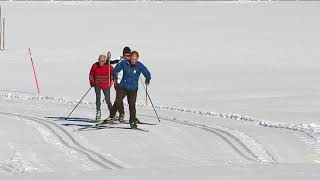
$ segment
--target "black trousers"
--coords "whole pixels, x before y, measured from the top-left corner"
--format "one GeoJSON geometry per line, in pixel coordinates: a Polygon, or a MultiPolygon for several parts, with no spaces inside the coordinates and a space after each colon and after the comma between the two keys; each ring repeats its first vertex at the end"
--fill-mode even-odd
{"type": "Polygon", "coordinates": [[[105,100],[107,104],[109,111],[111,111],[112,105],[112,104],[110,100],[110,88],[108,88],[102,89],[101,87],[97,86],[95,86],[96,102],[96,108],[99,112],[101,109],[101,90],[103,91],[105,98],[105,100]]]}
{"type": "MultiPolygon", "coordinates": [[[[124,109],[124,105],[122,100],[121,102],[118,103],[120,103],[118,107],[118,110],[116,111],[120,112],[118,113],[124,115],[125,114],[124,109]]],[[[119,86],[119,85],[115,88],[116,92],[116,98],[117,96],[117,95],[119,91],[118,91],[120,87],[119,86]]],[[[115,100],[116,102],[116,99],[115,100]]]]}
{"type": "Polygon", "coordinates": [[[114,118],[117,111],[121,108],[121,104],[123,104],[123,100],[127,95],[128,105],[129,103],[130,118],[129,120],[130,122],[135,121],[136,117],[136,107],[137,91],[126,91],[120,88],[117,88],[116,99],[111,109],[110,116],[112,118],[114,118]]]}

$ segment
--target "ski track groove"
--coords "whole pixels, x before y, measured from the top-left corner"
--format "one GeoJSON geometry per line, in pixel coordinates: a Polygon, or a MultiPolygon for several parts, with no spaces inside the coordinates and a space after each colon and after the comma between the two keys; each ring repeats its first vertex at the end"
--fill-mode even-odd
{"type": "MultiPolygon", "coordinates": [[[[263,149],[267,154],[272,161],[272,162],[269,163],[277,163],[277,159],[276,161],[275,159],[271,153],[264,147],[260,144],[263,148],[263,149]]],[[[240,143],[244,145],[246,149],[249,149],[247,150],[251,152],[249,153],[253,153],[251,154],[258,158],[250,149],[246,146],[245,145],[240,139],[239,142],[240,143]]],[[[229,136],[233,136],[234,138],[239,139],[237,138],[232,134],[226,131],[222,131],[225,133],[229,134],[229,136]]],[[[216,129],[219,130],[220,132],[220,129],[216,129]]]]}
{"type": "MultiPolygon", "coordinates": [[[[234,113],[222,113],[199,110],[188,108],[178,107],[164,106],[158,105],[154,108],[161,110],[165,110],[178,112],[185,113],[189,113],[206,116],[229,119],[238,121],[241,120],[245,122],[252,122],[264,127],[272,128],[285,129],[293,131],[300,132],[306,135],[315,141],[319,141],[318,140],[314,135],[315,135],[319,134],[320,128],[319,130],[305,129],[301,127],[300,126],[304,124],[300,124],[299,123],[299,127],[293,127],[297,125],[298,124],[288,124],[272,122],[248,116],[236,114],[234,113]]],[[[144,108],[147,107],[143,104],[137,104],[138,107],[144,108]]]]}
{"type": "Polygon", "coordinates": [[[114,169],[114,168],[118,169],[122,169],[124,168],[120,165],[115,163],[107,159],[102,155],[81,145],[80,143],[76,141],[72,135],[63,128],[57,124],[40,118],[22,115],[20,114],[16,114],[4,112],[0,112],[0,114],[6,116],[17,117],[25,119],[36,122],[44,126],[50,130],[61,142],[63,144],[71,149],[72,149],[82,154],[87,157],[90,161],[104,169],[114,169]],[[58,134],[49,124],[53,125],[54,126],[63,132],[73,143],[76,147],[71,146],[70,144],[63,139],[63,137],[58,134]],[[97,158],[101,160],[102,162],[99,161],[92,157],[89,153],[94,154],[97,158]]]}
{"type": "MultiPolygon", "coordinates": [[[[258,156],[252,151],[239,139],[232,134],[224,130],[219,129],[215,128],[200,124],[192,123],[193,122],[181,121],[177,120],[163,119],[164,120],[178,123],[183,124],[194,127],[202,129],[211,133],[215,134],[223,139],[237,152],[243,157],[248,160],[259,162],[260,162],[260,160],[258,156]],[[249,157],[242,152],[236,145],[229,140],[228,139],[226,136],[230,137],[234,142],[238,143],[240,147],[244,149],[244,151],[250,155],[252,157],[249,157]]],[[[270,157],[269,158],[273,161],[268,163],[277,163],[271,155],[266,149],[264,149],[270,157]]]]}
{"type": "MultiPolygon", "coordinates": [[[[281,126],[279,128],[279,126],[264,124],[269,121],[266,121],[262,120],[254,118],[254,117],[247,116],[231,113],[223,113],[204,111],[194,109],[178,107],[174,107],[157,105],[156,104],[155,108],[161,110],[167,110],[185,113],[189,113],[208,116],[236,120],[240,120],[248,122],[254,122],[261,126],[271,128],[285,129],[293,131],[300,132],[306,135],[315,141],[319,141],[318,140],[314,135],[311,135],[317,133],[315,132],[309,132],[306,130],[300,128],[281,126]]],[[[18,92],[25,93],[29,94],[29,92],[20,91],[8,90],[0,90],[0,91],[9,92],[11,93],[7,94],[0,94],[0,96],[14,98],[22,100],[37,100],[52,101],[56,103],[61,103],[66,106],[72,106],[78,102],[78,101],[68,99],[64,98],[55,97],[43,96],[39,97],[33,96],[26,96],[11,94],[12,93],[18,92]]],[[[137,103],[137,107],[146,108],[146,105],[137,103]]],[[[81,104],[95,104],[92,102],[81,102],[81,104]]],[[[88,107],[82,107],[84,108],[92,109],[88,107]]],[[[127,105],[126,102],[125,105],[127,105]]]]}
{"type": "Polygon", "coordinates": [[[210,133],[214,134],[219,137],[226,143],[236,152],[245,159],[249,161],[252,161],[259,162],[258,158],[257,157],[252,151],[247,148],[247,146],[242,143],[239,139],[235,138],[234,138],[225,132],[223,130],[223,133],[222,135],[221,131],[217,131],[216,129],[214,129],[204,127],[200,127],[191,123],[174,120],[170,120],[162,119],[162,120],[174,122],[176,123],[185,125],[202,129],[210,133]],[[253,157],[250,157],[248,156],[244,153],[233,143],[225,136],[223,134],[225,134],[226,135],[227,135],[236,142],[244,149],[253,157]]]}
{"type": "MultiPolygon", "coordinates": [[[[201,129],[216,135],[225,141],[225,143],[229,144],[234,151],[235,151],[241,156],[245,159],[250,161],[261,162],[257,155],[248,148],[241,140],[237,138],[232,134],[224,130],[219,129],[211,127],[201,124],[199,124],[187,121],[181,121],[176,119],[172,119],[160,117],[160,119],[186,125],[201,129]],[[245,151],[245,153],[240,150],[235,143],[237,143],[239,147],[245,151]],[[229,137],[233,142],[232,142],[227,138],[229,137]],[[250,157],[245,154],[248,154],[252,157],[250,157]]],[[[40,119],[41,121],[45,121],[57,127],[66,133],[71,139],[75,141],[74,143],[77,144],[81,145],[63,128],[57,124],[56,123],[40,119]]],[[[269,157],[272,161],[268,163],[277,163],[277,162],[269,152],[264,148],[269,157]]],[[[151,118],[155,118],[157,117],[146,115],[141,114],[139,115],[151,117],[151,118]]],[[[104,158],[103,155],[102,158],[104,158]]],[[[35,117],[30,117],[33,118],[35,117]]],[[[123,167],[118,167],[121,168],[123,167]]]]}
{"type": "MultiPolygon", "coordinates": [[[[173,120],[169,119],[159,118],[166,121],[170,121],[175,123],[182,124],[193,127],[199,128],[208,132],[214,134],[219,137],[226,143],[235,151],[246,160],[256,162],[260,162],[257,155],[256,155],[240,140],[231,134],[225,131],[219,129],[207,127],[203,125],[198,124],[198,125],[195,124],[190,122],[173,120]],[[232,139],[233,139],[233,141],[239,144],[246,152],[252,156],[252,157],[247,156],[247,155],[240,150],[235,144],[229,140],[226,136],[232,139]],[[223,134],[227,135],[225,136],[223,134]]],[[[88,127],[84,127],[79,129],[84,130],[90,128],[94,128],[96,127],[89,126],[88,127]]],[[[147,116],[150,117],[155,118],[157,117],[151,116],[147,116]]],[[[145,116],[147,115],[142,115],[145,116]]]]}
{"type": "MultiPolygon", "coordinates": [[[[236,152],[242,157],[247,160],[249,161],[260,162],[257,155],[256,155],[240,140],[231,134],[223,130],[218,129],[206,126],[201,124],[197,124],[185,121],[182,121],[165,118],[160,118],[160,119],[190,126],[204,130],[213,134],[214,134],[219,137],[226,143],[236,152]],[[232,139],[234,142],[238,143],[241,148],[245,150],[246,153],[242,152],[234,143],[230,141],[226,136],[232,139]],[[245,153],[249,154],[253,157],[250,157],[245,153]],[[227,135],[225,136],[223,134],[227,135]]],[[[71,147],[68,143],[63,140],[63,138],[59,135],[49,126],[45,123],[44,122],[50,123],[51,124],[58,128],[67,135],[74,144],[82,149],[95,155],[100,159],[105,162],[119,169],[120,169],[124,168],[115,163],[108,160],[101,155],[95,152],[84,147],[80,144],[63,128],[57,124],[53,122],[34,117],[16,114],[0,112],[0,114],[24,118],[27,119],[38,122],[39,123],[44,125],[56,135],[61,141],[61,142],[65,142],[64,144],[70,148],[75,150],[79,152],[79,149],[74,149],[74,147],[71,147]]],[[[89,158],[92,162],[92,158],[95,162],[95,159],[91,157],[88,153],[84,152],[80,152],[89,158]]],[[[110,167],[106,166],[102,168],[113,169],[110,167]]],[[[101,166],[101,162],[98,161],[99,166],[101,166]]],[[[155,118],[157,118],[153,116],[149,117],[155,118]]],[[[103,163],[102,166],[105,166],[103,163]]],[[[273,159],[272,156],[271,159],[273,159]]]]}
{"type": "MultiPolygon", "coordinates": [[[[172,119],[160,117],[161,120],[168,121],[193,127],[201,129],[211,133],[214,134],[222,139],[229,145],[230,145],[232,149],[245,159],[251,161],[257,162],[261,162],[257,155],[253,152],[239,139],[230,133],[224,130],[219,129],[211,127],[202,124],[192,123],[194,122],[183,121],[175,119],[172,119]],[[227,136],[233,140],[234,142],[238,143],[241,148],[245,150],[246,153],[245,153],[244,153],[233,143],[226,137],[227,136]],[[246,154],[247,153],[252,157],[247,156],[246,154]]],[[[265,149],[264,149],[267,153],[272,161],[268,163],[277,163],[276,161],[270,153],[265,149]]],[[[157,119],[157,117],[152,116],[148,115],[140,114],[138,115],[145,116],[157,119]]]]}

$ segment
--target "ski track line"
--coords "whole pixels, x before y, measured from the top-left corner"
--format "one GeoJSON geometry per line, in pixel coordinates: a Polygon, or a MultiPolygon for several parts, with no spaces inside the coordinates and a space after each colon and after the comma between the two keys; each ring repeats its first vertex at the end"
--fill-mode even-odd
{"type": "MultiPolygon", "coordinates": [[[[248,153],[253,157],[256,159],[259,159],[260,162],[260,158],[251,150],[250,150],[246,144],[234,135],[226,130],[224,130],[212,127],[205,125],[192,122],[186,121],[177,120],[176,118],[173,120],[188,124],[189,125],[200,128],[205,130],[210,131],[214,130],[219,132],[228,136],[234,140],[242,146],[245,150],[248,153]]],[[[271,161],[270,163],[276,163],[276,161],[273,156],[272,156],[270,152],[268,152],[263,146],[263,149],[266,153],[271,161]]],[[[236,131],[238,131],[244,134],[244,133],[238,130],[236,131]]],[[[224,126],[219,126],[221,127],[223,127],[224,126]]],[[[218,126],[220,125],[216,125],[218,126]]],[[[224,128],[226,128],[225,126],[224,128]]],[[[227,129],[229,129],[228,127],[227,129]]]]}
{"type": "Polygon", "coordinates": [[[90,161],[103,168],[104,169],[122,169],[124,168],[120,165],[115,163],[107,159],[102,155],[81,145],[78,141],[76,141],[72,135],[63,128],[57,124],[40,118],[22,115],[20,114],[16,114],[4,112],[0,112],[0,114],[6,116],[17,117],[25,119],[36,122],[44,126],[50,130],[61,142],[63,144],[71,149],[72,149],[82,154],[87,157],[90,161]],[[76,147],[71,146],[70,144],[63,139],[63,137],[58,134],[49,124],[53,125],[54,126],[63,132],[72,142],[76,147]],[[90,153],[97,157],[100,161],[97,160],[89,154],[90,153]]]}
{"type": "MultiPolygon", "coordinates": [[[[260,162],[261,162],[258,156],[253,152],[239,139],[232,134],[224,130],[219,129],[211,127],[201,124],[199,124],[187,121],[183,121],[175,119],[172,119],[160,117],[161,120],[168,121],[193,127],[201,129],[211,133],[214,134],[222,139],[229,145],[230,145],[232,149],[245,159],[249,161],[260,162]],[[235,143],[244,150],[243,151],[239,149],[235,143]]],[[[274,163],[276,164],[277,162],[269,152],[264,148],[264,150],[272,161],[267,163],[274,163]]],[[[150,115],[139,114],[139,115],[144,116],[145,116],[157,119],[157,117],[150,115]]]]}
{"type": "MultiPolygon", "coordinates": [[[[212,127],[208,127],[204,125],[200,124],[196,124],[184,121],[184,122],[179,121],[171,119],[166,118],[159,118],[162,119],[162,120],[174,122],[186,125],[191,126],[202,129],[215,135],[223,139],[226,143],[230,145],[232,149],[245,159],[250,161],[261,162],[256,154],[251,151],[243,142],[231,134],[225,131],[221,130],[219,131],[221,132],[217,132],[217,129],[213,129],[212,127]],[[245,152],[244,154],[234,143],[230,142],[232,141],[238,144],[245,152]],[[248,154],[252,157],[250,157],[245,154],[248,154]],[[221,134],[225,134],[226,136],[225,136],[221,134]],[[227,136],[229,137],[229,139],[226,137],[227,136]],[[203,127],[198,127],[201,126],[203,127]]],[[[52,123],[60,129],[62,129],[62,131],[65,131],[65,129],[64,129],[55,123],[51,122],[48,123],[52,123]]],[[[272,159],[274,164],[275,162],[271,155],[270,159],[272,159]]],[[[155,118],[157,118],[153,116],[151,116],[149,117],[155,118]]],[[[71,135],[67,132],[68,135],[70,136],[71,135]]],[[[72,139],[74,138],[72,137],[71,137],[72,139]]],[[[268,153],[269,155],[271,154],[269,153],[268,153]]]]}
{"type": "MultiPolygon", "coordinates": [[[[226,131],[215,128],[209,127],[201,124],[197,124],[190,122],[185,121],[181,121],[169,119],[159,118],[166,121],[170,121],[176,123],[182,124],[202,129],[213,134],[214,134],[222,139],[235,151],[246,160],[251,161],[260,162],[259,157],[253,152],[239,139],[230,133],[226,131]],[[237,143],[245,152],[245,153],[236,146],[235,143],[237,143]],[[247,155],[245,154],[249,154],[249,156],[247,155]]],[[[271,157],[269,158],[273,160],[273,164],[275,162],[273,158],[271,157]]],[[[92,127],[84,127],[84,129],[90,128],[92,127]]],[[[151,116],[147,116],[150,117],[155,118],[157,117],[151,116]]],[[[145,116],[147,115],[142,115],[145,116]]]]}
{"type": "MultiPolygon", "coordinates": [[[[160,110],[175,111],[175,112],[190,113],[198,115],[213,117],[229,119],[233,120],[240,121],[255,123],[260,126],[271,128],[285,129],[302,133],[309,137],[313,140],[315,141],[319,140],[313,135],[319,135],[320,131],[320,128],[314,129],[315,128],[305,127],[309,125],[303,124],[289,124],[273,122],[255,118],[253,117],[238,114],[232,113],[222,113],[199,110],[189,108],[177,107],[166,106],[156,105],[155,108],[160,110]]],[[[142,108],[146,108],[146,104],[137,104],[137,106],[142,108]]]]}
{"type": "Polygon", "coordinates": [[[234,138],[225,132],[224,131],[217,131],[217,129],[213,129],[205,127],[200,127],[202,126],[195,125],[192,123],[175,120],[166,120],[162,118],[162,120],[169,121],[180,124],[184,124],[185,125],[202,129],[213,134],[214,134],[219,137],[226,143],[236,152],[245,159],[249,161],[252,161],[259,162],[259,161],[256,155],[243,144],[239,139],[235,138],[234,138]],[[242,150],[241,150],[232,142],[231,141],[237,142],[246,152],[245,154],[242,150]],[[249,157],[246,153],[250,154],[251,157],[249,157]],[[228,136],[230,137],[228,138],[227,136],[228,136]],[[220,132],[224,132],[222,133],[220,132]]]}
{"type": "MultiPolygon", "coordinates": [[[[237,138],[232,134],[227,131],[207,126],[200,124],[193,123],[188,121],[178,122],[174,119],[164,118],[160,118],[160,119],[168,121],[170,121],[195,127],[205,130],[205,131],[213,133],[220,137],[219,135],[223,136],[222,134],[229,137],[233,141],[240,145],[245,151],[247,153],[252,157],[250,158],[249,156],[249,159],[256,161],[260,161],[261,162],[257,155],[244,144],[241,140],[237,138]]],[[[70,103],[73,104],[74,102],[70,100],[67,100],[63,98],[41,97],[43,98],[30,98],[33,100],[37,99],[38,100],[55,100],[59,102],[70,104],[70,103]]],[[[317,139],[305,131],[289,128],[283,128],[285,129],[297,131],[307,135],[314,140],[316,140],[317,139]]],[[[263,146],[263,149],[268,155],[271,160],[270,164],[271,163],[277,163],[277,162],[273,157],[270,152],[268,152],[263,146]]],[[[137,104],[138,107],[145,108],[142,104],[137,104]]],[[[160,107],[162,106],[156,106],[157,110],[158,109],[164,110],[160,107]]],[[[17,96],[12,96],[19,99],[23,99],[20,96],[16,97],[17,96]]],[[[91,104],[90,102],[86,102],[82,104],[91,104]]],[[[198,114],[206,115],[206,114],[202,112],[198,114]]],[[[229,117],[229,115],[227,118],[233,119],[235,118],[229,117]]],[[[228,142],[232,144],[233,146],[234,144],[230,141],[228,142]]],[[[248,160],[248,157],[248,156],[244,158],[248,160]]],[[[180,111],[183,112],[190,112],[188,111],[180,111]]],[[[150,117],[155,118],[157,117],[150,116],[150,117]]],[[[234,151],[241,151],[239,149],[234,151]]],[[[90,110],[89,106],[84,108],[89,108],[90,110]]],[[[280,128],[278,127],[272,127],[275,128],[280,128]]],[[[60,125],[59,128],[61,128],[60,125]]],[[[192,112],[194,111],[189,111],[192,112]]]]}
{"type": "MultiPolygon", "coordinates": [[[[269,159],[270,157],[271,162],[268,163],[278,163],[277,161],[269,151],[261,144],[257,142],[256,141],[255,139],[247,135],[242,131],[236,129],[232,129],[232,128],[220,125],[215,124],[216,126],[230,130],[235,131],[237,131],[245,136],[249,137],[250,138],[255,142],[255,146],[261,146],[261,148],[264,152],[265,150],[265,152],[268,157],[269,159]]],[[[230,133],[226,130],[224,132],[228,133],[229,135],[234,137],[235,138],[237,137],[234,134],[230,133]]],[[[244,144],[243,142],[239,140],[241,144],[242,143],[244,144]]],[[[216,129],[219,130],[221,129],[216,129]]]]}
{"type": "MultiPolygon", "coordinates": [[[[249,161],[260,162],[260,161],[257,155],[256,155],[240,140],[231,134],[225,131],[219,129],[207,127],[203,125],[191,123],[192,122],[181,121],[168,119],[160,118],[161,119],[166,121],[170,121],[175,123],[182,124],[193,127],[199,128],[208,132],[214,134],[219,137],[226,143],[235,151],[241,156],[245,159],[249,161]],[[245,153],[236,146],[235,143],[239,144],[245,152],[245,153]],[[247,155],[245,154],[249,154],[249,156],[247,155]],[[251,156],[253,157],[248,157],[251,156]]],[[[89,127],[85,127],[82,129],[92,128],[91,126],[89,127]]],[[[147,117],[155,118],[157,118],[153,116],[149,116],[147,117]]],[[[146,116],[148,115],[144,115],[142,116],[146,116]]]]}
{"type": "MultiPolygon", "coordinates": [[[[283,124],[274,122],[270,122],[265,120],[259,119],[253,117],[231,113],[224,113],[212,112],[180,107],[174,107],[168,106],[156,105],[155,108],[160,110],[177,111],[175,112],[189,113],[212,117],[223,118],[239,121],[239,120],[247,122],[255,123],[258,125],[265,127],[272,128],[285,129],[302,133],[309,137],[316,142],[319,140],[313,135],[318,135],[320,132],[320,128],[316,129],[306,128],[304,124],[283,124]]],[[[13,93],[0,94],[0,97],[20,99],[20,100],[47,101],[51,101],[57,103],[61,103],[67,106],[71,106],[78,103],[78,99],[77,101],[65,98],[54,97],[44,96],[36,97],[38,96],[31,96],[17,95],[13,94],[16,91],[11,91],[13,93]]],[[[79,104],[87,105],[90,104],[95,104],[92,102],[84,101],[79,104]]],[[[146,108],[145,104],[137,103],[137,107],[146,108]]],[[[82,108],[87,108],[91,109],[92,108],[86,107],[82,108]]],[[[1,90],[4,91],[10,91],[8,90],[1,90]]]]}

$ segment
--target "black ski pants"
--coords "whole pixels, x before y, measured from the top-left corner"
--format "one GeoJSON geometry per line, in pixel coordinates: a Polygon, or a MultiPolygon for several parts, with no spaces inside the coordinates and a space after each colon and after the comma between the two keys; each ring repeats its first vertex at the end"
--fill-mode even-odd
{"type": "Polygon", "coordinates": [[[136,117],[136,107],[137,91],[125,91],[119,87],[117,88],[116,99],[111,109],[110,116],[112,118],[114,118],[117,111],[121,108],[121,104],[123,104],[123,100],[127,95],[128,105],[129,103],[130,118],[129,120],[130,122],[135,121],[136,117]]]}

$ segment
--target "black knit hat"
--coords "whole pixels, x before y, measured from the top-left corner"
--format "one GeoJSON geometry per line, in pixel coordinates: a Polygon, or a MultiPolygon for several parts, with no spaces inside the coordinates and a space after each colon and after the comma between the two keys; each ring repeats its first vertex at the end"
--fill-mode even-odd
{"type": "Polygon", "coordinates": [[[123,53],[124,54],[130,54],[131,53],[131,49],[130,48],[126,46],[125,48],[124,46],[123,53]]]}

